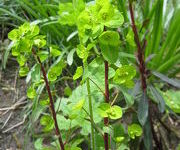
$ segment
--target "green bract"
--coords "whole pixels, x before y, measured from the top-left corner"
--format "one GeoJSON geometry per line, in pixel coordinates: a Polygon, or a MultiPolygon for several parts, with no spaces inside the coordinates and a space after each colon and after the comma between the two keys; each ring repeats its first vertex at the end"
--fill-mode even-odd
{"type": "Polygon", "coordinates": [[[50,69],[48,73],[48,80],[51,81],[56,81],[57,77],[61,75],[62,71],[62,69],[67,65],[62,61],[59,62],[50,68],[50,69]]]}
{"type": "Polygon", "coordinates": [[[133,125],[129,125],[128,128],[128,136],[129,134],[130,138],[135,139],[136,136],[141,136],[142,134],[142,129],[140,125],[136,124],[131,124],[133,125]]]}
{"type": "Polygon", "coordinates": [[[76,24],[77,18],[79,14],[83,9],[84,11],[85,5],[85,4],[83,0],[76,0],[74,1],[72,2],[74,3],[60,3],[59,8],[59,13],[60,17],[59,18],[59,22],[64,25],[66,25],[66,24],[71,26],[76,24]]]}
{"type": "Polygon", "coordinates": [[[118,57],[118,47],[120,42],[119,39],[119,34],[117,32],[113,31],[107,31],[105,32],[104,32],[99,36],[99,40],[100,46],[103,56],[107,61],[111,63],[115,63],[117,61],[118,57]]]}
{"type": "Polygon", "coordinates": [[[98,107],[98,111],[101,117],[109,117],[111,119],[118,119],[122,117],[122,111],[121,107],[117,106],[118,105],[111,106],[111,105],[107,103],[103,103],[98,107]]]}
{"type": "Polygon", "coordinates": [[[40,122],[41,125],[44,126],[43,131],[46,132],[51,131],[52,130],[54,126],[54,122],[51,116],[47,115],[45,115],[41,117],[40,122]]]}
{"type": "Polygon", "coordinates": [[[136,75],[136,71],[134,67],[131,65],[124,65],[117,69],[113,80],[116,84],[123,84],[128,87],[132,87],[134,84],[132,80],[135,76],[136,75]]]}
{"type": "Polygon", "coordinates": [[[33,86],[30,86],[27,91],[27,97],[31,99],[33,99],[36,95],[36,91],[33,86]]]}

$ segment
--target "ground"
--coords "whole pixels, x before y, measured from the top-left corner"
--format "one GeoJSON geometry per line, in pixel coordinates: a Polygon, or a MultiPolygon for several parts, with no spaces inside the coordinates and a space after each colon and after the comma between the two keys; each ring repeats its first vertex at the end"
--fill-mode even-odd
{"type": "MultiPolygon", "coordinates": [[[[20,79],[18,76],[18,64],[12,59],[13,60],[9,60],[7,65],[7,69],[0,72],[0,150],[13,150],[22,149],[25,140],[26,130],[24,129],[25,121],[24,109],[26,106],[25,104],[29,103],[26,97],[26,86],[25,79],[20,79]]],[[[32,145],[30,141],[28,141],[29,148],[32,149],[31,146],[32,145]]]]}

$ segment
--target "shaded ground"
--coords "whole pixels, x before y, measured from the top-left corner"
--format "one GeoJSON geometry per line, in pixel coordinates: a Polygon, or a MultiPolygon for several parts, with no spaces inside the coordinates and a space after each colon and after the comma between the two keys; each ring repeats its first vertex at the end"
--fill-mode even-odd
{"type": "Polygon", "coordinates": [[[0,150],[11,150],[22,149],[23,147],[26,131],[22,129],[24,129],[25,114],[23,113],[24,111],[25,104],[29,103],[28,102],[25,95],[26,95],[26,87],[25,80],[18,77],[18,66],[16,62],[12,60],[9,60],[6,71],[0,71],[0,150]]]}

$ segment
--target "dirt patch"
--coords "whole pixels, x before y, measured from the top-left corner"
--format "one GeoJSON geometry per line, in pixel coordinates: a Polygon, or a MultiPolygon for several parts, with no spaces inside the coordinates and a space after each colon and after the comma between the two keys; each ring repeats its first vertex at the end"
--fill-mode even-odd
{"type": "MultiPolygon", "coordinates": [[[[18,75],[18,65],[15,61],[11,60],[10,60],[7,65],[7,69],[3,71],[1,71],[0,86],[0,150],[10,150],[23,149],[23,146],[26,138],[25,137],[26,133],[25,120],[25,113],[24,113],[26,105],[30,102],[26,99],[26,86],[25,79],[19,78],[18,75]]],[[[34,149],[30,146],[33,145],[29,140],[28,143],[29,147],[24,149],[34,149]]]]}

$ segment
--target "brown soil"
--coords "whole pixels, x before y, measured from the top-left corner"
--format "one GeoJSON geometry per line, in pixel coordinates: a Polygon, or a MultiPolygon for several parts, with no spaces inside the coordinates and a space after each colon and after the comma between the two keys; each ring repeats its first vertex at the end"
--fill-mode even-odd
{"type": "Polygon", "coordinates": [[[32,145],[30,141],[26,137],[26,121],[20,125],[17,125],[22,122],[25,115],[25,109],[26,107],[29,103],[27,99],[26,98],[26,86],[25,79],[20,79],[18,76],[18,65],[15,61],[11,60],[9,60],[6,70],[0,71],[0,150],[13,150],[22,149],[33,150],[32,145]],[[7,109],[8,111],[1,109],[4,109],[8,107],[11,107],[20,102],[20,99],[23,104],[16,107],[16,109],[7,109]],[[25,149],[23,145],[26,139],[27,139],[28,143],[25,149]],[[13,130],[9,128],[14,127],[13,130]]]}

